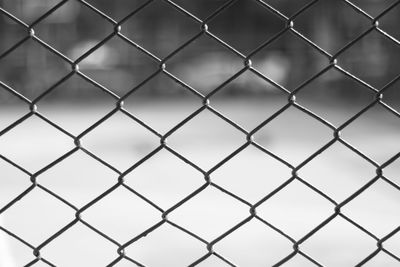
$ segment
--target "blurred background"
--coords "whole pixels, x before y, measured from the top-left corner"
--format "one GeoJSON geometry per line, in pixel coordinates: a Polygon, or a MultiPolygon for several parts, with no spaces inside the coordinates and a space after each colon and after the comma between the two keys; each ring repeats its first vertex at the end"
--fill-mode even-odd
{"type": "MultiPolygon", "coordinates": [[[[34,27],[36,35],[74,61],[114,31],[112,24],[81,3],[69,1],[34,27]]],[[[122,33],[142,47],[162,59],[200,31],[198,24],[162,1],[154,1],[122,24],[122,33]]],[[[118,94],[124,94],[157,70],[158,63],[119,38],[114,37],[80,63],[81,71],[118,94]]],[[[332,55],[369,28],[372,22],[342,1],[324,0],[313,5],[294,20],[296,29],[307,38],[332,55]]],[[[253,65],[268,77],[292,90],[329,64],[328,59],[292,33],[288,32],[252,56],[253,65]]],[[[241,68],[244,64],[238,57],[211,38],[203,36],[167,61],[167,70],[198,90],[208,91],[217,86],[241,68]]],[[[254,1],[238,1],[208,23],[210,31],[244,55],[248,54],[285,27],[285,22],[254,1]]],[[[1,80],[25,95],[37,95],[64,76],[71,69],[62,60],[33,41],[29,41],[1,60],[0,65],[1,80]]],[[[381,35],[373,31],[339,56],[338,65],[379,89],[396,75],[399,65],[397,45],[381,35]]],[[[329,91],[335,96],[357,97],[366,90],[352,85],[352,81],[336,71],[330,71],[318,79],[313,87],[323,84],[326,90],[315,90],[325,95],[329,91]]],[[[56,4],[58,0],[29,1],[3,1],[2,7],[29,24],[56,4]]],[[[248,96],[252,94],[263,94],[277,91],[259,78],[243,75],[220,93],[228,96],[240,92],[248,96]]],[[[91,0],[87,2],[117,21],[123,18],[146,1],[112,1],[91,0]]],[[[1,35],[0,54],[27,35],[26,30],[2,14],[0,18],[1,35]]],[[[203,20],[225,1],[177,1],[177,3],[203,20]]],[[[60,85],[53,95],[93,97],[89,84],[77,79],[70,83],[60,85]]],[[[399,21],[397,6],[379,20],[380,27],[395,38],[399,37],[398,25],[399,21]]],[[[165,88],[163,79],[157,79],[148,90],[139,90],[144,95],[184,94],[175,82],[165,88]]],[[[293,2],[272,0],[267,2],[288,17],[292,15],[308,2],[304,0],[293,2]]],[[[388,7],[390,1],[352,1],[374,17],[388,7]]]]}
{"type": "MultiPolygon", "coordinates": [[[[32,185],[29,173],[36,173],[76,147],[73,139],[34,114],[8,131],[2,130],[30,112],[29,106],[4,88],[0,88],[0,199],[0,225],[36,248],[76,218],[74,213],[117,183],[119,172],[124,172],[160,145],[160,138],[126,114],[130,113],[162,136],[202,106],[204,101],[162,72],[142,83],[160,69],[157,59],[164,59],[200,31],[200,25],[175,9],[166,1],[155,0],[122,23],[121,32],[131,42],[116,35],[79,62],[79,72],[120,97],[137,87],[124,101],[125,112],[119,111],[81,138],[82,146],[99,159],[79,150],[37,176],[37,183],[47,190],[36,187],[11,207],[6,205],[32,185]],[[52,195],[49,191],[68,201],[69,206],[52,195]],[[153,58],[136,47],[133,43],[152,54],[153,58]],[[108,162],[109,168],[98,159],[108,162]]],[[[339,204],[376,177],[376,166],[390,162],[383,170],[384,176],[341,209],[342,213],[362,227],[364,231],[339,216],[299,246],[302,251],[325,266],[354,266],[377,249],[377,241],[398,229],[400,218],[400,160],[395,157],[400,152],[399,85],[395,82],[383,92],[382,104],[373,105],[341,131],[341,138],[366,156],[362,156],[338,141],[302,167],[297,173],[306,183],[295,180],[257,207],[258,215],[297,241],[334,213],[335,205],[305,183],[310,184],[339,204]]],[[[396,5],[379,18],[379,28],[390,36],[372,30],[337,56],[337,64],[360,81],[332,68],[297,92],[295,102],[338,127],[369,105],[377,95],[361,83],[366,83],[379,90],[399,75],[400,5],[396,5]]],[[[210,178],[217,185],[254,205],[291,178],[292,170],[284,162],[297,166],[333,139],[333,130],[292,105],[254,134],[255,142],[277,156],[279,161],[252,144],[211,173],[210,178]]],[[[291,92],[329,65],[329,59],[293,32],[287,31],[271,43],[253,54],[255,50],[286,27],[286,22],[254,1],[238,0],[207,23],[210,32],[243,55],[251,55],[252,67],[291,92]]],[[[84,4],[91,5],[118,22],[148,1],[132,0],[100,0],[72,1],[66,2],[50,15],[34,25],[35,36],[74,61],[113,33],[113,24],[84,4]]],[[[27,36],[27,29],[0,12],[0,81],[32,101],[71,72],[71,66],[37,41],[29,39],[8,53],[9,49],[27,36]]],[[[345,1],[320,0],[294,18],[294,30],[333,56],[353,40],[371,28],[371,21],[350,6],[351,2],[375,18],[396,1],[364,0],[345,1]]],[[[38,112],[74,136],[79,135],[115,108],[116,99],[80,75],[75,74],[44,95],[37,104],[38,112]]],[[[203,174],[164,148],[125,176],[125,184],[164,210],[169,209],[205,183],[203,174]]],[[[208,171],[248,141],[247,136],[206,108],[168,137],[168,146],[203,170],[208,171]]],[[[203,35],[166,60],[166,70],[205,96],[244,67],[242,59],[208,35],[203,35]]],[[[210,106],[248,131],[252,130],[287,104],[287,94],[248,70],[210,97],[210,106]]],[[[162,220],[162,213],[126,188],[119,187],[81,213],[85,221],[121,245],[162,220]]],[[[249,216],[249,206],[213,186],[209,187],[169,214],[169,220],[211,242],[249,216]]],[[[239,266],[271,266],[292,252],[293,242],[259,220],[253,219],[214,245],[214,250],[239,266]]],[[[146,266],[186,266],[207,253],[207,245],[166,222],[150,234],[127,247],[126,254],[146,266]]],[[[117,257],[118,246],[79,222],[40,249],[41,256],[57,266],[105,266],[117,257]]],[[[35,258],[32,249],[0,229],[0,267],[24,266],[35,258]]],[[[0,7],[30,25],[59,2],[55,0],[0,0],[0,7]]],[[[380,252],[367,266],[399,266],[400,233],[396,232],[382,243],[387,252],[380,252]]],[[[225,0],[186,1],[174,0],[176,4],[203,20],[224,4],[225,0]]],[[[310,1],[264,0],[287,17],[291,17],[310,1]]],[[[317,266],[304,256],[297,255],[283,266],[317,266]]],[[[219,258],[212,256],[199,266],[229,266],[219,258]]],[[[115,266],[134,266],[131,261],[123,260],[115,266]]],[[[42,261],[32,266],[50,266],[42,261]]]]}

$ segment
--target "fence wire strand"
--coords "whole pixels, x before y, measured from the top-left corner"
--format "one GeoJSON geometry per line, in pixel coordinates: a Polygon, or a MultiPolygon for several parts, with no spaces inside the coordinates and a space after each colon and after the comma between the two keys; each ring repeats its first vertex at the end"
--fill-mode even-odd
{"type": "Polygon", "coordinates": [[[48,266],[57,266],[41,255],[41,250],[59,237],[76,224],[81,224],[115,246],[115,259],[106,266],[115,266],[123,259],[137,266],[146,266],[125,253],[126,249],[150,233],[157,231],[165,223],[204,244],[207,252],[189,265],[196,266],[212,256],[216,257],[229,266],[237,266],[228,258],[213,249],[219,242],[254,219],[292,243],[292,250],[287,252],[286,256],[276,262],[274,266],[284,265],[297,255],[300,255],[316,266],[324,266],[301,249],[302,244],[336,218],[340,217],[376,241],[376,249],[356,265],[361,266],[382,252],[400,263],[400,256],[385,248],[384,243],[400,231],[400,225],[384,237],[379,237],[342,213],[343,208],[377,182],[381,181],[400,191],[399,186],[384,175],[383,170],[400,157],[398,153],[382,164],[376,162],[342,137],[341,132],[373,107],[380,106],[400,119],[400,113],[383,99],[386,90],[400,79],[400,74],[381,88],[377,88],[360,78],[340,64],[339,57],[372,32],[376,33],[391,42],[396,46],[400,46],[400,41],[380,27],[379,20],[398,5],[400,1],[396,1],[375,16],[370,15],[367,11],[348,0],[342,0],[348,7],[370,21],[370,27],[348,42],[333,54],[325,50],[302,34],[301,30],[296,28],[296,19],[320,1],[314,0],[305,5],[292,15],[287,16],[264,0],[252,0],[264,9],[267,16],[274,16],[285,23],[285,27],[246,55],[227,42],[223,41],[208,25],[238,0],[228,0],[203,20],[172,0],[161,1],[198,25],[198,31],[164,57],[160,58],[121,32],[126,22],[138,14],[156,0],[147,1],[120,20],[113,18],[86,1],[80,0],[76,2],[84,6],[110,24],[114,30],[74,61],[36,34],[35,28],[60,8],[71,1],[65,0],[60,2],[29,24],[0,6],[0,14],[9,18],[26,31],[25,36],[0,55],[0,61],[30,40],[32,40],[70,66],[70,72],[40,94],[31,100],[1,80],[0,89],[12,94],[28,105],[29,111],[0,131],[0,137],[32,117],[38,118],[71,140],[75,147],[40,170],[33,174],[1,153],[0,158],[8,164],[29,176],[31,185],[0,209],[0,215],[5,212],[35,189],[39,189],[66,205],[76,213],[74,218],[36,247],[1,225],[0,231],[33,251],[35,259],[24,266],[32,266],[39,262],[48,266]],[[79,76],[114,99],[115,107],[95,123],[76,136],[41,113],[41,104],[44,97],[75,75],[79,76]],[[283,164],[291,170],[292,176],[254,205],[210,179],[212,173],[250,146],[283,164]],[[202,184],[170,208],[164,209],[132,187],[125,183],[125,176],[159,153],[164,150],[177,159],[187,164],[202,175],[204,179],[202,184]],[[143,120],[126,109],[123,101],[159,75],[163,75],[179,85],[202,101],[202,105],[164,134],[159,132],[143,120]],[[337,202],[299,175],[300,170],[336,143],[341,143],[359,157],[365,160],[376,169],[376,177],[370,177],[368,182],[341,202],[337,202]],[[247,130],[213,106],[213,96],[245,72],[252,72],[286,95],[287,103],[252,129],[247,130]],[[206,110],[240,132],[243,137],[243,143],[210,169],[204,169],[169,145],[166,139],[206,110]],[[158,64],[158,68],[139,84],[119,96],[111,90],[85,74],[79,68],[79,64],[113,38],[117,38],[158,64]],[[168,71],[170,61],[180,52],[203,36],[208,36],[243,62],[243,67],[217,87],[205,94],[176,77],[168,71]],[[313,119],[331,131],[332,135],[331,139],[296,166],[270,151],[255,139],[255,135],[289,108],[293,108],[313,119]],[[296,95],[303,91],[305,87],[330,70],[335,70],[361,85],[365,92],[369,91],[375,94],[376,98],[354,115],[340,125],[336,126],[296,101],[296,95]],[[43,185],[37,180],[39,176],[79,151],[85,154],[118,175],[118,180],[109,188],[82,207],[78,207],[43,185]],[[126,170],[121,170],[86,147],[81,139],[118,113],[124,114],[135,123],[148,130],[148,134],[160,139],[159,145],[126,170]],[[81,214],[119,188],[124,188],[141,199],[161,214],[158,221],[136,236],[132,236],[126,243],[120,243],[82,218],[81,214]],[[301,238],[297,239],[256,213],[258,208],[295,181],[297,181],[332,204],[331,214],[301,238]],[[298,84],[293,91],[267,77],[254,66],[251,61],[261,50],[266,49],[287,32],[327,59],[329,63],[303,83],[298,84]],[[169,219],[168,215],[210,187],[213,187],[235,201],[239,202],[249,209],[248,216],[210,242],[197,234],[169,219]]]}

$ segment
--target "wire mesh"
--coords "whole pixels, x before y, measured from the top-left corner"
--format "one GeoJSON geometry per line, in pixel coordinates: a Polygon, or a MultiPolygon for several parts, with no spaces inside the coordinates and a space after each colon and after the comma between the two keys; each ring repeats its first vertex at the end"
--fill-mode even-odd
{"type": "Polygon", "coordinates": [[[363,9],[350,1],[342,0],[347,9],[351,9],[370,23],[368,28],[332,54],[305,36],[296,26],[297,19],[303,17],[305,12],[321,1],[317,0],[311,1],[289,16],[285,15],[266,1],[254,0],[265,12],[265,16],[274,16],[286,25],[276,34],[248,53],[244,54],[215,34],[209,24],[238,0],[227,0],[204,19],[199,18],[174,1],[168,0],[161,1],[198,25],[198,31],[166,56],[160,58],[122,33],[125,23],[136,16],[156,0],[148,0],[120,20],[112,18],[85,0],[75,1],[101,17],[113,30],[103,39],[74,60],[43,40],[34,30],[48,17],[71,1],[62,0],[29,24],[0,6],[1,14],[25,29],[25,35],[0,55],[0,61],[31,40],[53,54],[70,67],[69,72],[37,96],[29,98],[1,80],[1,88],[24,102],[30,111],[0,130],[0,138],[30,118],[34,117],[56,129],[58,134],[66,136],[75,145],[72,149],[43,168],[33,173],[25,167],[18,164],[5,155],[0,154],[0,158],[8,164],[30,177],[30,185],[11,201],[0,209],[0,215],[10,209],[19,201],[29,196],[34,189],[38,188],[55,199],[67,205],[76,215],[69,223],[54,233],[38,246],[33,245],[5,227],[0,226],[0,230],[32,251],[35,259],[25,265],[32,266],[39,262],[49,266],[56,265],[42,255],[41,251],[75,225],[82,225],[116,246],[115,259],[106,266],[115,266],[123,259],[137,266],[145,266],[145,264],[125,253],[126,249],[157,230],[164,225],[168,225],[202,243],[207,250],[205,254],[192,262],[190,266],[199,265],[211,256],[217,257],[228,266],[237,266],[234,262],[215,249],[216,245],[230,235],[251,221],[257,221],[289,241],[293,245],[286,255],[273,265],[280,266],[290,262],[296,255],[301,255],[311,264],[318,266],[324,265],[302,250],[302,246],[316,233],[325,227],[336,218],[341,218],[360,230],[376,242],[376,249],[356,265],[364,265],[382,252],[400,264],[400,256],[385,248],[385,243],[400,231],[400,224],[385,236],[378,236],[347,216],[342,211],[344,207],[356,199],[379,180],[400,191],[400,186],[385,176],[384,169],[400,158],[400,151],[382,164],[377,163],[344,138],[341,133],[373,107],[379,106],[399,118],[400,113],[384,101],[385,92],[397,82],[400,76],[396,77],[385,85],[380,87],[373,86],[342,66],[338,58],[370,34],[375,32],[396,46],[400,45],[399,40],[381,28],[379,22],[383,18],[400,3],[396,1],[389,5],[377,15],[373,16],[363,9]],[[41,103],[44,98],[74,76],[78,76],[113,98],[114,105],[105,116],[77,135],[70,132],[41,113],[41,103]],[[137,168],[162,152],[169,153],[192,168],[203,177],[201,185],[169,208],[163,208],[126,183],[125,177],[137,168]],[[212,179],[214,173],[238,155],[248,147],[252,147],[284,165],[291,170],[291,177],[254,204],[250,202],[220,185],[212,179]],[[163,75],[202,101],[202,105],[165,133],[161,133],[124,107],[125,100],[159,75],[163,75]],[[229,155],[209,169],[205,169],[170,146],[167,140],[188,123],[206,111],[221,119],[225,123],[237,129],[242,134],[242,144],[229,155]],[[345,199],[339,203],[300,176],[299,171],[328,150],[332,146],[338,143],[344,145],[355,155],[367,161],[376,171],[376,175],[345,199]],[[118,94],[85,74],[79,68],[81,63],[113,38],[118,38],[158,65],[157,69],[135,87],[122,94],[118,94]],[[302,160],[300,164],[294,165],[272,152],[257,141],[256,134],[290,108],[295,109],[330,129],[332,136],[327,143],[302,160]],[[210,38],[229,51],[242,63],[241,69],[218,86],[205,94],[177,77],[169,71],[169,63],[183,50],[202,37],[210,38]],[[285,94],[287,101],[272,115],[264,118],[263,122],[251,129],[246,129],[213,106],[213,97],[242,75],[250,72],[254,74],[276,90],[285,94]],[[330,70],[335,70],[361,86],[365,91],[374,94],[373,99],[358,112],[337,127],[319,115],[297,102],[296,96],[308,85],[330,70]],[[38,178],[58,164],[78,152],[82,152],[112,171],[119,177],[114,184],[102,193],[81,207],[77,206],[40,183],[38,178]],[[320,222],[316,227],[300,238],[295,238],[270,222],[257,213],[258,208],[294,182],[299,182],[332,204],[334,208],[328,217],[320,222]],[[159,141],[158,146],[127,169],[122,170],[88,149],[82,139],[117,114],[123,114],[145,129],[159,141]],[[159,214],[159,221],[138,235],[129,237],[129,241],[120,243],[88,222],[80,215],[119,188],[124,188],[144,201],[159,214]],[[252,64],[252,59],[261,51],[269,47],[284,34],[290,34],[324,57],[327,63],[321,70],[291,90],[266,76],[252,64]],[[202,194],[208,188],[215,188],[233,200],[247,206],[249,213],[236,225],[210,241],[169,219],[169,215],[197,196],[202,194]]]}

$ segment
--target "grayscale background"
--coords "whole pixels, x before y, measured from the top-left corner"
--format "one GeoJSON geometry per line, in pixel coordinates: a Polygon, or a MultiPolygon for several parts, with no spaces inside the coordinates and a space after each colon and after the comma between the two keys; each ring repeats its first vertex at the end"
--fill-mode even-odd
{"type": "Polygon", "coordinates": [[[190,1],[89,0],[85,1],[27,0],[4,1],[0,2],[0,267],[36,266],[187,266],[195,262],[199,266],[270,266],[279,263],[283,266],[354,266],[361,262],[367,266],[400,266],[400,93],[398,84],[400,45],[400,1],[355,0],[351,1],[216,0],[190,1]]]}

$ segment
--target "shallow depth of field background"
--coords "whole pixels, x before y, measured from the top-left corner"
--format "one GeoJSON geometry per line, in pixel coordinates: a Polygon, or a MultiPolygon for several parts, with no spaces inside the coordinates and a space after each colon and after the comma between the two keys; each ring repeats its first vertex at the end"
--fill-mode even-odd
{"type": "MultiPolygon", "coordinates": [[[[166,211],[205,183],[203,175],[164,148],[124,177],[126,184],[166,211]]],[[[37,111],[72,134],[78,135],[115,108],[116,100],[75,74],[39,101],[37,111]]],[[[245,135],[208,110],[204,110],[168,138],[167,145],[207,172],[246,142],[245,135]]],[[[163,135],[203,105],[202,100],[161,72],[124,100],[123,108],[163,135]]],[[[291,169],[253,146],[249,146],[209,175],[213,182],[253,205],[291,177],[291,169]]],[[[332,130],[295,107],[291,107],[254,134],[254,141],[295,167],[334,138],[332,130]]],[[[160,145],[159,138],[123,113],[119,111],[81,139],[82,146],[122,172],[129,168],[160,145]]],[[[80,71],[121,97],[158,70],[159,64],[134,47],[115,37],[79,63],[80,71]]],[[[247,71],[210,98],[210,106],[249,131],[256,127],[288,103],[287,94],[247,71]]],[[[74,61],[113,31],[112,25],[77,1],[69,1],[56,12],[34,27],[37,36],[74,61]]],[[[339,203],[343,201],[376,176],[376,167],[340,143],[337,142],[298,171],[300,177],[339,203]]],[[[258,215],[297,241],[335,212],[334,205],[300,182],[294,181],[257,208],[258,215]]],[[[155,1],[121,25],[123,34],[159,58],[164,58],[197,33],[201,27],[162,1],[155,1]]],[[[338,127],[344,123],[374,100],[375,95],[368,89],[333,68],[296,93],[296,102],[338,127]]],[[[210,37],[203,36],[167,61],[166,70],[205,95],[243,68],[243,61],[210,37]]],[[[82,207],[118,182],[118,174],[79,150],[37,177],[38,183],[78,207],[82,207]]],[[[0,137],[0,154],[34,174],[75,147],[73,140],[36,116],[32,116],[0,137]]],[[[33,40],[29,40],[0,60],[0,81],[32,101],[69,72],[71,67],[33,40]]],[[[34,246],[39,245],[76,218],[74,210],[39,188],[35,189],[0,215],[0,225],[34,246]]],[[[122,245],[160,221],[161,213],[122,186],[82,213],[83,219],[122,245]]],[[[253,66],[266,76],[291,91],[328,65],[330,61],[292,33],[287,33],[252,57],[253,66]]],[[[209,187],[169,214],[168,219],[210,242],[250,215],[249,207],[213,187],[209,187]]],[[[342,1],[318,1],[294,20],[296,30],[332,55],[371,26],[371,22],[358,14],[342,1]]],[[[253,1],[242,0],[234,4],[208,23],[210,31],[237,50],[246,55],[285,27],[285,23],[253,1]]],[[[214,245],[214,250],[239,266],[270,266],[291,253],[293,243],[258,220],[254,219],[214,245]]],[[[342,218],[338,217],[299,246],[302,251],[325,266],[354,266],[377,248],[375,240],[342,218]]],[[[342,130],[341,137],[378,164],[383,164],[400,151],[400,118],[379,105],[375,105],[342,130]]],[[[338,57],[338,65],[379,90],[399,74],[399,46],[373,31],[338,57]]],[[[186,266],[207,253],[206,245],[168,224],[164,225],[125,249],[127,255],[147,266],[186,266]]],[[[118,257],[118,247],[82,224],[78,223],[40,250],[42,257],[58,266],[105,266],[118,257]]],[[[381,179],[342,208],[341,212],[380,239],[400,226],[400,190],[381,179]]],[[[30,177],[0,158],[0,210],[30,186],[30,177]]],[[[0,267],[24,266],[35,258],[31,249],[0,230],[0,267]]],[[[0,1],[0,6],[28,24],[55,5],[57,1],[19,1],[0,1]]],[[[30,107],[0,86],[0,131],[28,113],[30,107]]],[[[27,31],[0,12],[0,55],[25,36],[27,31]]],[[[87,2],[119,21],[145,1],[108,1],[92,0],[87,2]]],[[[202,20],[225,2],[219,1],[174,1],[202,20]]],[[[399,6],[380,19],[380,27],[395,38],[399,37],[399,6]]],[[[288,17],[308,2],[266,1],[288,17]]],[[[384,94],[382,100],[396,111],[400,108],[399,86],[395,82],[384,94]]],[[[391,1],[352,1],[374,16],[383,11],[391,1]]],[[[399,187],[400,158],[382,170],[385,177],[399,187]]],[[[381,251],[367,266],[399,266],[400,262],[381,251]]],[[[384,248],[400,259],[400,232],[383,243],[384,248]]],[[[283,266],[315,266],[308,259],[297,255],[283,266]]],[[[229,266],[212,255],[199,266],[229,266]]],[[[122,260],[115,266],[135,266],[130,262],[122,260]]],[[[48,266],[40,261],[33,266],[48,266]]]]}

